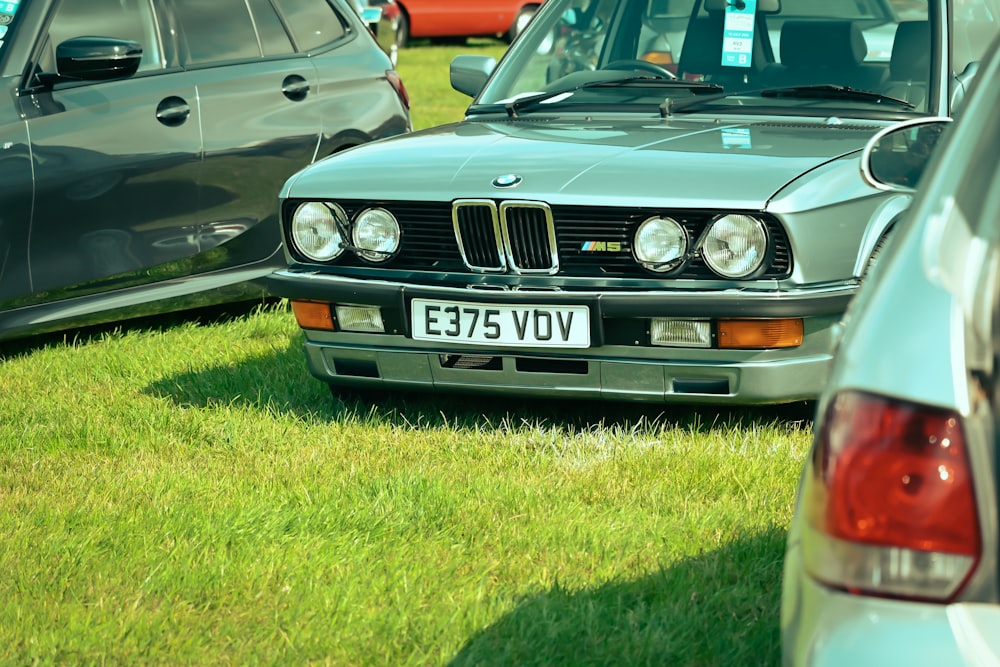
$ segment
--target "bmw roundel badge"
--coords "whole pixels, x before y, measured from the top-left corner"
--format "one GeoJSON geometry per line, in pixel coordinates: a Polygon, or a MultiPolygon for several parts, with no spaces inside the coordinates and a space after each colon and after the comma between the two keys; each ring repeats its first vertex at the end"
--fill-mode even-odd
{"type": "Polygon", "coordinates": [[[515,174],[506,174],[497,177],[492,181],[492,185],[497,188],[508,188],[513,187],[522,182],[522,177],[515,174]]]}

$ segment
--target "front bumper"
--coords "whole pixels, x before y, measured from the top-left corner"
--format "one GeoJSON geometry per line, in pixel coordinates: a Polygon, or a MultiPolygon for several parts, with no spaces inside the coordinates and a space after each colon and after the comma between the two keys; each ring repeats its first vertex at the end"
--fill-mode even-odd
{"type": "Polygon", "coordinates": [[[272,294],[293,299],[380,307],[387,333],[358,333],[304,329],[306,353],[310,372],[321,381],[347,387],[470,392],[523,396],[723,404],[762,404],[814,399],[824,384],[843,314],[857,286],[841,284],[791,292],[774,290],[572,291],[508,290],[496,291],[384,281],[284,270],[270,277],[268,287],[272,294]],[[556,306],[587,305],[591,313],[591,345],[583,349],[519,347],[495,347],[414,340],[410,335],[409,303],[415,298],[446,300],[454,303],[487,301],[508,305],[544,303],[556,306]],[[803,345],[784,349],[744,350],[652,346],[648,342],[648,322],[651,317],[713,318],[803,318],[803,345]]]}

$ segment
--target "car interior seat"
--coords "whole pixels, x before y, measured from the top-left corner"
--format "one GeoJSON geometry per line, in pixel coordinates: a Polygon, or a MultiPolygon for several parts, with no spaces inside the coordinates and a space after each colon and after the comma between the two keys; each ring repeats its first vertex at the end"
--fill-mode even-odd
{"type": "Polygon", "coordinates": [[[765,75],[766,85],[777,87],[818,84],[846,85],[856,89],[881,91],[888,78],[887,68],[883,65],[865,62],[867,45],[859,26],[849,21],[805,20],[788,20],[782,26],[779,45],[780,63],[768,67],[765,75]]]}
{"type": "Polygon", "coordinates": [[[724,15],[719,12],[693,19],[686,34],[678,65],[678,76],[686,80],[711,82],[723,85],[727,89],[752,87],[767,64],[764,41],[755,37],[752,47],[750,62],[744,67],[723,65],[724,27],[724,15]]]}
{"type": "Polygon", "coordinates": [[[895,34],[890,59],[888,81],[882,92],[890,96],[921,106],[925,103],[930,77],[930,56],[931,40],[929,21],[905,21],[898,24],[895,34]]]}

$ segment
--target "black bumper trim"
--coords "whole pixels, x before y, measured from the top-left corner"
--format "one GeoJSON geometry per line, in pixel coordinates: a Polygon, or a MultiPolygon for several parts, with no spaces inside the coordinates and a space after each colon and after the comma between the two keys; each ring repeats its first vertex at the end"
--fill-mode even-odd
{"type": "Polygon", "coordinates": [[[266,278],[266,289],[275,296],[292,299],[368,305],[405,310],[410,298],[450,299],[457,301],[491,301],[507,304],[528,304],[542,301],[554,305],[589,305],[602,319],[621,318],[677,317],[692,318],[762,318],[825,316],[844,313],[858,286],[851,284],[842,284],[790,291],[750,291],[728,290],[637,292],[620,292],[596,289],[586,292],[527,290],[522,291],[443,288],[305,273],[279,272],[266,278]]]}

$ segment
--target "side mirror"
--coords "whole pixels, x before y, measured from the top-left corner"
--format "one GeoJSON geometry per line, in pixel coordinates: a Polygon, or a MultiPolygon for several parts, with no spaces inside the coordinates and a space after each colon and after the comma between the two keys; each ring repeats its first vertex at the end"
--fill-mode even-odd
{"type": "Polygon", "coordinates": [[[452,60],[450,66],[450,80],[452,88],[471,97],[476,97],[482,89],[496,67],[497,60],[490,56],[466,55],[459,55],[452,60]]]}
{"type": "Polygon", "coordinates": [[[56,49],[56,65],[59,77],[63,79],[95,81],[126,78],[133,75],[138,69],[142,56],[142,46],[134,41],[104,37],[84,36],[67,40],[59,44],[56,49]]]}
{"type": "Polygon", "coordinates": [[[904,122],[885,128],[872,137],[862,152],[861,161],[861,173],[867,183],[880,190],[911,192],[916,188],[928,162],[930,156],[943,130],[953,120],[946,117],[928,117],[904,122]]]}

